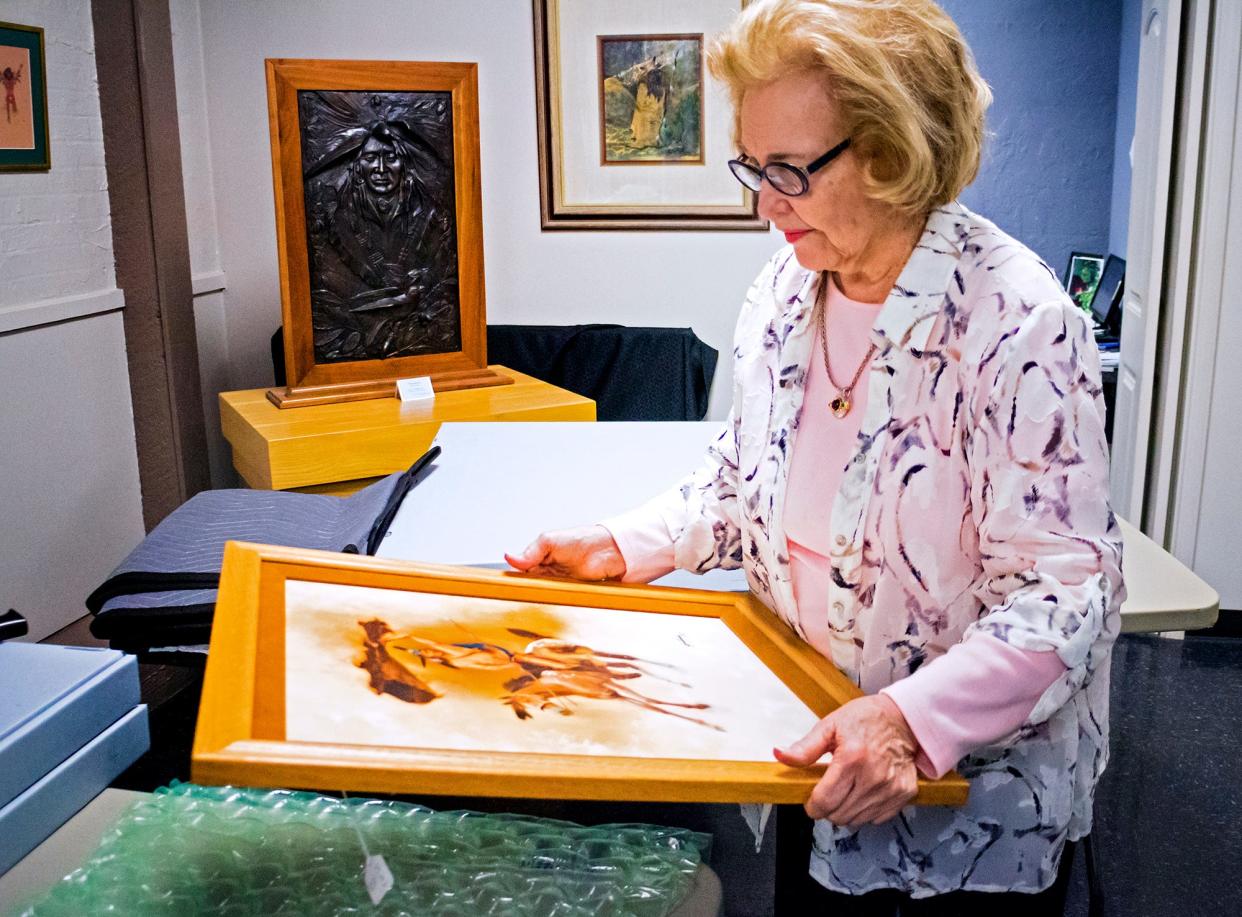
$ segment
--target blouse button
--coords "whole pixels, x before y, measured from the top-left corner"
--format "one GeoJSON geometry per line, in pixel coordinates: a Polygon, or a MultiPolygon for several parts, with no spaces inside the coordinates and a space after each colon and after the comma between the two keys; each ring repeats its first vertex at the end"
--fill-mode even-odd
{"type": "Polygon", "coordinates": [[[835,542],[837,546],[844,547],[847,543],[847,539],[845,535],[838,534],[835,538],[835,542]]]}
{"type": "Polygon", "coordinates": [[[844,606],[842,602],[838,601],[832,603],[832,609],[834,613],[838,614],[842,614],[844,611],[844,606]]]}

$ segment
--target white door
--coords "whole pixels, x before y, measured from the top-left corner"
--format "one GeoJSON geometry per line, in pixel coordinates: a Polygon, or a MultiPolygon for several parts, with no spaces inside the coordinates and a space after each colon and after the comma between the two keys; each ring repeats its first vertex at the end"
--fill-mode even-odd
{"type": "Polygon", "coordinates": [[[1146,0],[1142,14],[1128,250],[1112,454],[1111,493],[1115,511],[1142,528],[1152,422],[1152,401],[1165,263],[1165,251],[1177,92],[1182,0],[1146,0]]]}
{"type": "Polygon", "coordinates": [[[1189,295],[1190,307],[1170,532],[1168,548],[1220,592],[1222,608],[1242,609],[1242,567],[1239,563],[1238,535],[1242,528],[1242,475],[1238,470],[1242,451],[1242,275],[1242,121],[1242,3],[1229,0],[1216,3],[1202,146],[1197,236],[1189,295]]]}

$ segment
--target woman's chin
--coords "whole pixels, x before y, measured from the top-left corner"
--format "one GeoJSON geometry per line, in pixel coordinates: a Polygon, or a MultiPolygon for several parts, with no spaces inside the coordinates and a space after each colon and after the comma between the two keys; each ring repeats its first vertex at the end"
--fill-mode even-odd
{"type": "Polygon", "coordinates": [[[825,257],[825,253],[812,243],[809,243],[807,237],[803,238],[793,244],[793,251],[796,259],[802,267],[808,270],[817,272],[834,269],[831,259],[825,257]]]}

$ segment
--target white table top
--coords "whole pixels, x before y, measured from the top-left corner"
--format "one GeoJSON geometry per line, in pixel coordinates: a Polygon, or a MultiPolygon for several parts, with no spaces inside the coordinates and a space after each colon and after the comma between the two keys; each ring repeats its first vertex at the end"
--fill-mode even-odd
{"type": "MultiPolygon", "coordinates": [[[[437,563],[505,565],[502,553],[518,551],[543,530],[596,522],[634,507],[668,488],[701,462],[704,450],[720,429],[720,423],[563,423],[491,422],[487,423],[444,423],[435,440],[444,449],[430,474],[408,496],[379,552],[379,556],[437,563]]],[[[1128,597],[1122,607],[1123,632],[1171,631],[1209,626],[1215,621],[1220,601],[1215,591],[1170,554],[1122,520],[1128,597]]],[[[747,585],[741,571],[713,571],[704,577],[679,571],[657,582],[661,585],[744,590],[747,585]]]]}
{"type": "MultiPolygon", "coordinates": [[[[468,422],[443,424],[434,441],[444,450],[430,473],[406,498],[377,556],[452,564],[493,564],[508,570],[502,554],[520,551],[542,531],[597,522],[635,507],[668,488],[701,462],[706,447],[720,430],[720,424],[687,422],[635,423],[468,422]]],[[[703,576],[677,571],[657,583],[700,589],[744,590],[748,587],[741,571],[713,571],[703,576]]]]}

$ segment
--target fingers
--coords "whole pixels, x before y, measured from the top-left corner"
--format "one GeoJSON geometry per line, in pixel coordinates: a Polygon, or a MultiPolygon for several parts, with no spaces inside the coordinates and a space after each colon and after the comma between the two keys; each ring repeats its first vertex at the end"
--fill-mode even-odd
{"type": "Polygon", "coordinates": [[[787,749],[773,748],[773,754],[779,762],[793,767],[805,767],[815,763],[826,753],[833,750],[836,739],[835,723],[831,715],[822,719],[802,738],[793,743],[787,749]]]}
{"type": "Polygon", "coordinates": [[[605,527],[597,525],[543,533],[519,554],[504,554],[506,560],[514,569],[527,573],[575,578],[592,581],[619,579],[624,576],[626,569],[625,561],[611,535],[605,527]]]}
{"type": "Polygon", "coordinates": [[[786,749],[774,749],[777,760],[790,766],[809,766],[830,750],[831,759],[822,777],[813,789],[804,807],[809,816],[853,829],[868,823],[882,823],[897,815],[917,793],[917,773],[913,760],[916,746],[903,719],[897,724],[886,706],[872,698],[861,698],[845,705],[819,722],[807,735],[786,749]]]}
{"type": "Polygon", "coordinates": [[[542,534],[532,542],[518,555],[504,554],[505,560],[516,569],[525,572],[545,561],[551,552],[551,547],[547,534],[542,534]]]}
{"type": "Polygon", "coordinates": [[[824,776],[814,788],[810,797],[805,804],[804,808],[808,816],[814,819],[829,819],[830,814],[838,812],[854,791],[857,776],[853,769],[836,764],[836,755],[824,776]]]}
{"type": "Polygon", "coordinates": [[[917,792],[917,779],[914,774],[901,773],[893,775],[884,775],[876,782],[867,787],[865,778],[855,784],[856,793],[846,800],[836,809],[826,813],[825,817],[835,824],[842,825],[854,830],[866,824],[881,824],[894,817],[913,800],[917,792]]]}

